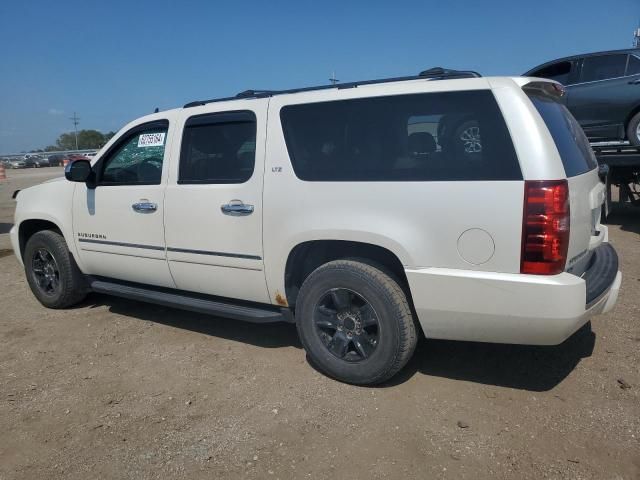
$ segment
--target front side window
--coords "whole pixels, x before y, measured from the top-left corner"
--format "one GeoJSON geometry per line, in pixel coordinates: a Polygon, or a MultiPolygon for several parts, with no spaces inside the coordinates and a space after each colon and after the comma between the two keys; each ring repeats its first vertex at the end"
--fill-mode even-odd
{"type": "Polygon", "coordinates": [[[280,114],[288,150],[295,173],[300,179],[310,181],[433,181],[456,180],[515,180],[523,178],[507,127],[493,95],[489,90],[401,95],[284,106],[280,114]]]}
{"type": "Polygon", "coordinates": [[[113,152],[108,154],[103,164],[99,183],[103,185],[149,185],[160,184],[168,127],[168,122],[156,122],[152,125],[137,127],[118,144],[113,152]]]}
{"type": "Polygon", "coordinates": [[[620,77],[624,76],[627,62],[627,55],[623,54],[615,54],[611,55],[604,55],[584,58],[582,67],[581,82],[586,82],[603,80],[620,77]]]}
{"type": "Polygon", "coordinates": [[[243,111],[209,114],[194,116],[187,120],[184,130],[181,151],[178,184],[237,184],[246,182],[253,175],[255,160],[256,136],[256,118],[252,112],[243,111]]]}
{"type": "Polygon", "coordinates": [[[554,80],[565,85],[569,84],[572,63],[568,61],[563,61],[548,66],[534,72],[528,76],[544,78],[554,80]]]}

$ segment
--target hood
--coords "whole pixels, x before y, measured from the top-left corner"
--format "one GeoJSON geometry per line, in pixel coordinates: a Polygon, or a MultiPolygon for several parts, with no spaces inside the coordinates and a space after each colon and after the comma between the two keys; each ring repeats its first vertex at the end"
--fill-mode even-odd
{"type": "Polygon", "coordinates": [[[62,181],[66,181],[66,179],[63,175],[62,177],[58,177],[47,180],[46,180],[43,182],[40,183],[49,183],[62,181]]]}

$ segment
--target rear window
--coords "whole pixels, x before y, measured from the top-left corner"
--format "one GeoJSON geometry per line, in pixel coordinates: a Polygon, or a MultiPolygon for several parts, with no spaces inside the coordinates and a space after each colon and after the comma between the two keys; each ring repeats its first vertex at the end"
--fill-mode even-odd
{"type": "Polygon", "coordinates": [[[295,173],[300,179],[308,181],[375,181],[520,180],[522,176],[512,141],[500,111],[491,91],[470,91],[418,94],[357,99],[285,106],[280,113],[288,150],[295,173]]]}
{"type": "Polygon", "coordinates": [[[586,137],[581,127],[565,106],[555,97],[537,91],[529,91],[525,89],[530,99],[542,117],[553,138],[561,158],[567,178],[576,176],[591,170],[597,166],[597,162],[586,137]]]}

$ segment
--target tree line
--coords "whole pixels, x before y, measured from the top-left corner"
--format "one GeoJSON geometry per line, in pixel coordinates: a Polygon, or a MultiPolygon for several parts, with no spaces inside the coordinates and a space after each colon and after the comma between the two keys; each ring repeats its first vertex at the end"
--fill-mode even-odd
{"type": "MultiPolygon", "coordinates": [[[[95,130],[79,130],[77,134],[78,136],[78,141],[77,148],[81,150],[92,149],[98,149],[105,145],[116,133],[112,131],[105,133],[95,130]]],[[[64,150],[76,150],[76,144],[75,131],[61,134],[54,145],[49,145],[43,149],[35,150],[37,152],[48,152],[64,150]]]]}

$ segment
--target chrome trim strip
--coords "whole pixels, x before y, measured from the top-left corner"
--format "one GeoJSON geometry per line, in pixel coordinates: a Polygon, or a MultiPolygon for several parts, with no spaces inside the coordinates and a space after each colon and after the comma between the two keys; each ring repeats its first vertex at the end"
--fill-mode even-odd
{"type": "Polygon", "coordinates": [[[166,249],[164,247],[148,245],[127,243],[123,242],[119,242],[93,239],[79,238],[78,240],[79,242],[88,243],[99,244],[124,247],[145,249],[156,250],[162,251],[166,249]]]}
{"type": "Polygon", "coordinates": [[[604,79],[589,81],[585,82],[581,82],[570,84],[565,85],[566,88],[568,88],[576,86],[592,84],[602,82],[613,80],[617,80],[627,78],[634,77],[640,75],[640,74],[633,74],[631,75],[626,75],[617,77],[613,77],[604,79]]]}
{"type": "Polygon", "coordinates": [[[174,263],[181,263],[194,265],[198,265],[212,267],[228,268],[244,270],[253,271],[262,271],[262,268],[245,267],[225,265],[222,265],[218,263],[205,263],[199,262],[192,260],[185,260],[179,259],[171,258],[167,261],[174,263]]]}
{"type": "Polygon", "coordinates": [[[220,252],[209,251],[189,249],[180,248],[172,247],[168,247],[167,251],[171,252],[180,253],[184,253],[204,255],[219,256],[234,258],[246,259],[257,260],[262,260],[261,256],[241,254],[220,252]]]}
{"type": "MultiPolygon", "coordinates": [[[[200,250],[179,248],[173,247],[168,247],[166,250],[170,252],[181,253],[216,256],[255,260],[262,260],[261,256],[243,254],[220,252],[200,250]]],[[[161,251],[165,249],[164,247],[158,246],[128,243],[93,239],[79,238],[78,242],[97,244],[135,248],[155,250],[161,251]]]]}

